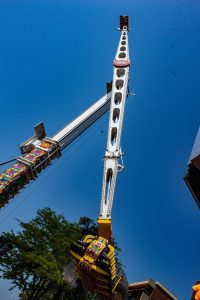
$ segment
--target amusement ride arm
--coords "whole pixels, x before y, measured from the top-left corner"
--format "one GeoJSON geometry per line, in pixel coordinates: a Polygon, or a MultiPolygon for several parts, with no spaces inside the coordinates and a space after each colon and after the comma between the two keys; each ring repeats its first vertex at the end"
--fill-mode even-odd
{"type": "Polygon", "coordinates": [[[116,182],[118,172],[122,171],[123,169],[122,152],[120,147],[122,130],[124,113],[126,99],[128,95],[128,87],[130,63],[128,41],[128,29],[129,31],[128,24],[121,28],[121,35],[117,51],[115,58],[113,62],[114,67],[113,72],[113,80],[110,110],[109,126],[108,130],[108,134],[107,147],[104,158],[104,164],[103,179],[101,200],[100,213],[98,220],[98,235],[103,237],[110,241],[112,235],[111,216],[113,202],[116,182]]]}

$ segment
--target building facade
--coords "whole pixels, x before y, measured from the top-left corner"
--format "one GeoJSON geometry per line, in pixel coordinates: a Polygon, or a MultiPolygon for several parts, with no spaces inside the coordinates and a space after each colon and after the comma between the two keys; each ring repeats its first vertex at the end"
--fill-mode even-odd
{"type": "Polygon", "coordinates": [[[150,279],[150,280],[129,284],[129,289],[128,287],[129,295],[129,300],[178,300],[178,298],[174,295],[165,287],[160,283],[157,281],[150,279]]]}

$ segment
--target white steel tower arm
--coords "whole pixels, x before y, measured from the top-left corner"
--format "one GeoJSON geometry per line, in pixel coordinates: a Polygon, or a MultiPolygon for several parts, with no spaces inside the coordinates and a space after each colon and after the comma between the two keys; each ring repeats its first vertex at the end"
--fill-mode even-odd
{"type": "Polygon", "coordinates": [[[107,111],[108,111],[110,107],[111,93],[108,93],[97,101],[77,117],[69,123],[55,135],[51,138],[55,141],[58,142],[61,150],[62,150],[66,147],[72,142],[79,136],[90,126],[98,119],[107,111]]]}
{"type": "Polygon", "coordinates": [[[98,221],[100,228],[100,223],[102,223],[102,220],[111,219],[111,213],[113,202],[114,195],[117,176],[117,173],[122,169],[119,163],[119,160],[122,155],[120,145],[122,129],[124,113],[125,104],[128,92],[128,88],[129,72],[130,64],[128,44],[128,29],[125,25],[122,30],[120,39],[116,55],[114,60],[113,79],[111,102],[109,124],[107,146],[104,159],[104,166],[103,179],[101,200],[100,215],[98,221]]]}

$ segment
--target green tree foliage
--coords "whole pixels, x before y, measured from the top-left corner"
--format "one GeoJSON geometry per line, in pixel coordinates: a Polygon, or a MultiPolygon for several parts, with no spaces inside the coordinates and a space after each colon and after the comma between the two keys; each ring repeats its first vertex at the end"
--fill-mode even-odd
{"type": "Polygon", "coordinates": [[[9,239],[13,245],[13,248],[0,258],[0,270],[3,274],[3,278],[12,280],[12,288],[18,287],[20,291],[19,299],[88,299],[87,295],[83,291],[80,286],[73,288],[66,284],[63,280],[63,268],[70,262],[69,249],[72,243],[83,236],[91,226],[91,231],[87,232],[93,234],[95,231],[95,223],[88,218],[82,218],[79,223],[70,223],[62,215],[58,215],[49,208],[45,208],[38,211],[36,218],[27,223],[19,221],[22,230],[16,233],[12,232],[3,234],[4,237],[9,239]]]}
{"type": "Polygon", "coordinates": [[[96,236],[98,232],[96,223],[94,221],[87,217],[81,217],[79,221],[79,223],[78,223],[81,228],[82,233],[83,235],[87,235],[89,233],[92,235],[96,236]]]}
{"type": "Polygon", "coordinates": [[[75,288],[63,281],[63,271],[70,261],[69,250],[72,243],[80,238],[84,235],[88,234],[97,235],[97,226],[95,222],[86,217],[80,218],[79,223],[72,223],[66,220],[63,215],[58,215],[49,208],[38,210],[36,217],[27,223],[19,221],[22,230],[16,233],[13,231],[7,233],[3,233],[3,237],[9,240],[13,248],[9,250],[6,254],[0,257],[0,270],[3,278],[11,280],[11,289],[18,288],[20,292],[19,299],[24,300],[50,300],[79,299],[86,300],[95,298],[87,293],[82,288],[80,283],[75,288]]]}

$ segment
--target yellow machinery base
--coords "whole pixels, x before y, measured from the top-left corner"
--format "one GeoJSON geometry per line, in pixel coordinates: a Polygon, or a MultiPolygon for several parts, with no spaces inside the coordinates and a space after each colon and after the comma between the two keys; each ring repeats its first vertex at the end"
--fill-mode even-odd
{"type": "Polygon", "coordinates": [[[94,294],[98,295],[100,299],[111,299],[122,300],[126,299],[126,295],[128,290],[128,286],[127,281],[123,272],[121,268],[117,265],[116,261],[115,252],[114,248],[109,244],[108,240],[102,237],[95,237],[91,235],[86,235],[83,239],[78,241],[72,245],[70,251],[76,271],[76,275],[81,281],[84,288],[94,294]]]}

